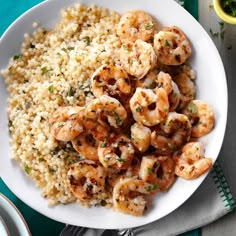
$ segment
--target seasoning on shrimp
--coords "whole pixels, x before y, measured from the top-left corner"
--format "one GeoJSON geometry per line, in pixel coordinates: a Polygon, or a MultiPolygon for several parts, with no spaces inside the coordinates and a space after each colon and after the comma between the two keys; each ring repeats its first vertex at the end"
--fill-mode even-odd
{"type": "Polygon", "coordinates": [[[147,13],[143,11],[139,10],[132,10],[134,11],[129,11],[124,14],[123,14],[117,27],[117,34],[123,42],[134,42],[138,39],[140,39],[147,42],[152,40],[154,36],[154,34],[156,30],[156,24],[152,17],[147,13]]]}
{"type": "Polygon", "coordinates": [[[98,117],[99,118],[107,117],[106,118],[109,124],[113,127],[118,128],[123,122],[127,117],[127,113],[125,109],[117,99],[111,97],[106,95],[103,95],[91,101],[87,106],[85,112],[85,119],[94,122],[94,124],[98,121],[98,117]]]}
{"type": "Polygon", "coordinates": [[[149,71],[155,67],[157,58],[154,50],[151,44],[145,42],[139,39],[134,42],[134,43],[130,42],[120,49],[120,59],[121,67],[129,74],[139,79],[143,78],[149,71]]]}
{"type": "Polygon", "coordinates": [[[197,178],[203,174],[211,168],[213,163],[211,158],[205,158],[204,155],[204,147],[202,143],[198,142],[190,142],[185,145],[181,150],[182,151],[177,151],[174,156],[175,164],[175,173],[176,175],[185,179],[193,179],[197,178]]]}
{"type": "Polygon", "coordinates": [[[130,107],[133,114],[133,116],[136,122],[148,126],[153,126],[158,124],[165,119],[167,115],[169,110],[169,106],[168,97],[166,91],[162,88],[157,89],[155,92],[151,89],[147,89],[137,88],[134,94],[130,100],[130,107]]]}
{"type": "Polygon", "coordinates": [[[177,84],[180,94],[180,100],[177,109],[180,110],[185,108],[196,96],[196,88],[195,84],[188,74],[186,72],[182,72],[180,73],[174,77],[173,78],[174,82],[177,84]]]}
{"type": "Polygon", "coordinates": [[[149,155],[147,156],[143,156],[141,162],[139,174],[140,179],[144,180],[146,182],[159,185],[158,186],[158,190],[161,191],[165,191],[170,188],[170,187],[173,183],[175,179],[175,165],[173,159],[169,156],[161,156],[149,155]]]}
{"type": "Polygon", "coordinates": [[[180,65],[182,64],[191,56],[192,52],[190,41],[189,41],[184,33],[177,27],[175,26],[171,26],[173,27],[168,27],[163,29],[156,34],[155,33],[154,40],[154,49],[157,55],[157,58],[160,63],[166,65],[180,65]]]}
{"type": "Polygon", "coordinates": [[[92,198],[96,197],[99,194],[104,191],[105,183],[106,172],[104,168],[96,163],[96,162],[89,160],[83,160],[85,161],[80,161],[72,165],[69,170],[67,175],[70,182],[69,186],[74,195],[81,201],[83,202],[87,201],[92,198]]]}
{"type": "Polygon", "coordinates": [[[207,134],[213,129],[215,120],[214,112],[213,110],[208,103],[205,102],[200,100],[194,100],[181,112],[187,116],[188,116],[191,123],[192,123],[192,127],[191,136],[197,138],[201,137],[207,134]]]}
{"type": "Polygon", "coordinates": [[[162,124],[161,122],[159,129],[154,130],[151,135],[151,145],[158,149],[159,150],[164,151],[168,151],[172,152],[179,148],[187,142],[189,141],[191,133],[191,124],[187,116],[183,114],[181,114],[174,112],[169,112],[166,119],[162,124]]]}
{"type": "Polygon", "coordinates": [[[155,194],[158,188],[157,184],[151,184],[139,179],[135,178],[131,178],[127,177],[128,178],[121,178],[115,186],[113,192],[113,205],[115,210],[123,213],[128,214],[135,216],[142,216],[144,212],[147,202],[144,197],[143,195],[155,194]]]}
{"type": "Polygon", "coordinates": [[[97,69],[92,76],[91,81],[91,90],[95,96],[97,98],[105,94],[112,97],[118,98],[122,98],[122,96],[128,95],[131,91],[131,85],[130,80],[128,75],[120,66],[110,65],[103,65],[97,69]]]}
{"type": "Polygon", "coordinates": [[[81,114],[82,113],[84,109],[83,107],[75,106],[66,106],[64,107],[60,107],[55,111],[51,115],[49,119],[50,127],[51,134],[58,140],[63,141],[69,141],[73,139],[80,134],[83,130],[83,126],[81,114]]]}
{"type": "Polygon", "coordinates": [[[107,140],[105,146],[103,142],[98,148],[98,155],[100,163],[106,168],[108,168],[108,167],[120,170],[123,169],[127,169],[130,165],[132,161],[135,151],[130,139],[128,138],[124,135],[119,135],[114,137],[111,137],[110,140],[107,140]]]}
{"type": "Polygon", "coordinates": [[[131,133],[131,138],[132,142],[136,149],[137,148],[140,152],[144,152],[147,151],[150,146],[151,142],[151,130],[147,127],[142,124],[136,123],[134,123],[131,127],[130,129],[131,133]]]}
{"type": "Polygon", "coordinates": [[[94,161],[98,160],[98,142],[92,134],[92,133],[86,130],[74,139],[71,141],[74,149],[78,152],[85,158],[90,160],[94,160],[94,161]]]}

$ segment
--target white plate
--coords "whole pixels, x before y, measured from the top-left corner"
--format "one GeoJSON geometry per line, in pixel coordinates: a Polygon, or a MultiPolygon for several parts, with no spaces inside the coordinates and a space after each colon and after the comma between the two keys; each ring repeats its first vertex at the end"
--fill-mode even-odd
{"type": "MultiPolygon", "coordinates": [[[[78,2],[88,4],[94,3],[117,11],[121,13],[131,9],[141,9],[150,13],[164,26],[177,25],[184,31],[192,42],[193,50],[193,55],[191,61],[191,65],[197,73],[197,89],[198,98],[206,101],[211,104],[215,112],[216,118],[216,124],[213,131],[202,139],[206,145],[206,156],[212,157],[215,161],[219,153],[222,143],[226,126],[227,110],[227,89],[225,73],[221,59],[212,41],[208,35],[196,20],[186,11],[175,2],[171,0],[137,0],[133,1],[121,0],[117,1],[103,0],[79,0],[63,1],[51,0],[42,3],[24,14],[16,21],[10,27],[3,36],[0,42],[0,64],[1,68],[7,66],[9,58],[19,52],[23,37],[24,32],[30,33],[33,31],[32,22],[39,22],[43,27],[50,28],[59,20],[60,14],[60,9],[78,2]]],[[[40,190],[35,187],[34,184],[16,164],[10,161],[10,150],[9,143],[6,108],[7,104],[6,100],[7,94],[4,83],[1,78],[0,101],[0,107],[3,112],[0,121],[1,150],[0,151],[0,172],[4,181],[13,192],[28,205],[43,214],[53,219],[63,222],[76,225],[98,228],[122,228],[140,226],[162,218],[177,208],[190,197],[203,181],[206,176],[206,174],[197,179],[192,181],[188,181],[178,178],[176,182],[168,192],[155,197],[152,208],[142,217],[134,217],[118,213],[102,208],[90,208],[92,209],[81,208],[78,204],[60,205],[53,207],[48,207],[46,200],[41,197],[40,190]]]]}
{"type": "Polygon", "coordinates": [[[16,235],[23,236],[31,236],[30,230],[29,229],[25,220],[19,211],[16,207],[10,200],[0,193],[0,217],[2,218],[3,222],[2,226],[4,226],[4,228],[3,229],[0,225],[0,234],[1,236],[6,235],[13,235],[18,236],[16,235]]]}

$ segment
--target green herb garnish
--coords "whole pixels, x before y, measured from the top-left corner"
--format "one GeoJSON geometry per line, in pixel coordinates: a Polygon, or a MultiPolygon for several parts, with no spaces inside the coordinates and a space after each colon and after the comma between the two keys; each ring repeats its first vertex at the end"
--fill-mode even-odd
{"type": "Polygon", "coordinates": [[[197,112],[197,107],[194,103],[190,103],[189,105],[188,103],[187,110],[189,111],[193,114],[196,114],[197,112]]]}
{"type": "Polygon", "coordinates": [[[51,93],[53,93],[54,89],[54,87],[55,86],[51,85],[48,87],[48,91],[51,93]]]}
{"type": "Polygon", "coordinates": [[[144,188],[148,191],[150,191],[158,189],[158,185],[156,184],[152,184],[154,185],[149,185],[144,188]]]}
{"type": "Polygon", "coordinates": [[[234,0],[221,0],[220,2],[223,9],[226,13],[234,17],[236,17],[236,1],[234,0]]]}
{"type": "Polygon", "coordinates": [[[152,29],[154,25],[153,22],[149,21],[151,22],[147,22],[145,28],[147,30],[148,30],[152,29]]]}
{"type": "Polygon", "coordinates": [[[16,60],[22,57],[24,55],[20,54],[16,54],[15,56],[14,54],[13,60],[16,60]]]}
{"type": "Polygon", "coordinates": [[[83,41],[87,44],[85,45],[89,46],[92,40],[91,39],[89,36],[85,36],[83,39],[83,41]]]}
{"type": "Polygon", "coordinates": [[[165,41],[165,46],[168,47],[170,46],[170,42],[169,44],[168,40],[165,41]]]}
{"type": "Polygon", "coordinates": [[[139,105],[136,109],[136,112],[142,112],[142,109],[139,105]]]}
{"type": "Polygon", "coordinates": [[[24,168],[26,173],[29,174],[31,170],[31,168],[27,165],[25,165],[24,168]]]}
{"type": "Polygon", "coordinates": [[[70,87],[70,88],[67,95],[70,96],[68,97],[74,96],[74,95],[76,91],[73,87],[70,87]]]}

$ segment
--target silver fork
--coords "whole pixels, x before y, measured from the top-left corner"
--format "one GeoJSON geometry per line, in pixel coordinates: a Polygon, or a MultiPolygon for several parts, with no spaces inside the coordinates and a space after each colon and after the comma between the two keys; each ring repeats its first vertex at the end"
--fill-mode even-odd
{"type": "Polygon", "coordinates": [[[82,227],[70,225],[66,225],[66,226],[62,231],[60,234],[60,236],[86,236],[84,235],[93,236],[99,236],[106,230],[100,229],[95,229],[82,227]]]}

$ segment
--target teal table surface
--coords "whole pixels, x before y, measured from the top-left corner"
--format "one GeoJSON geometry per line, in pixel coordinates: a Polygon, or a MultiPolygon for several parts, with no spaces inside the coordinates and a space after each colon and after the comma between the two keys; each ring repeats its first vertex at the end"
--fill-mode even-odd
{"type": "MultiPolygon", "coordinates": [[[[65,224],[58,222],[48,218],[37,212],[28,206],[19,199],[14,194],[5,184],[0,177],[0,192],[4,194],[8,198],[12,201],[19,210],[25,219],[28,225],[33,236],[53,236],[59,235],[61,231],[65,226],[65,224]]],[[[29,9],[43,0],[7,0],[9,1],[0,0],[0,14],[1,18],[0,25],[0,34],[1,36],[11,23],[15,20],[22,14],[29,9]]],[[[186,0],[185,3],[185,7],[197,20],[198,16],[198,4],[197,0],[186,0]]],[[[190,232],[180,235],[183,236],[201,236],[201,229],[197,229],[190,232]]]]}

